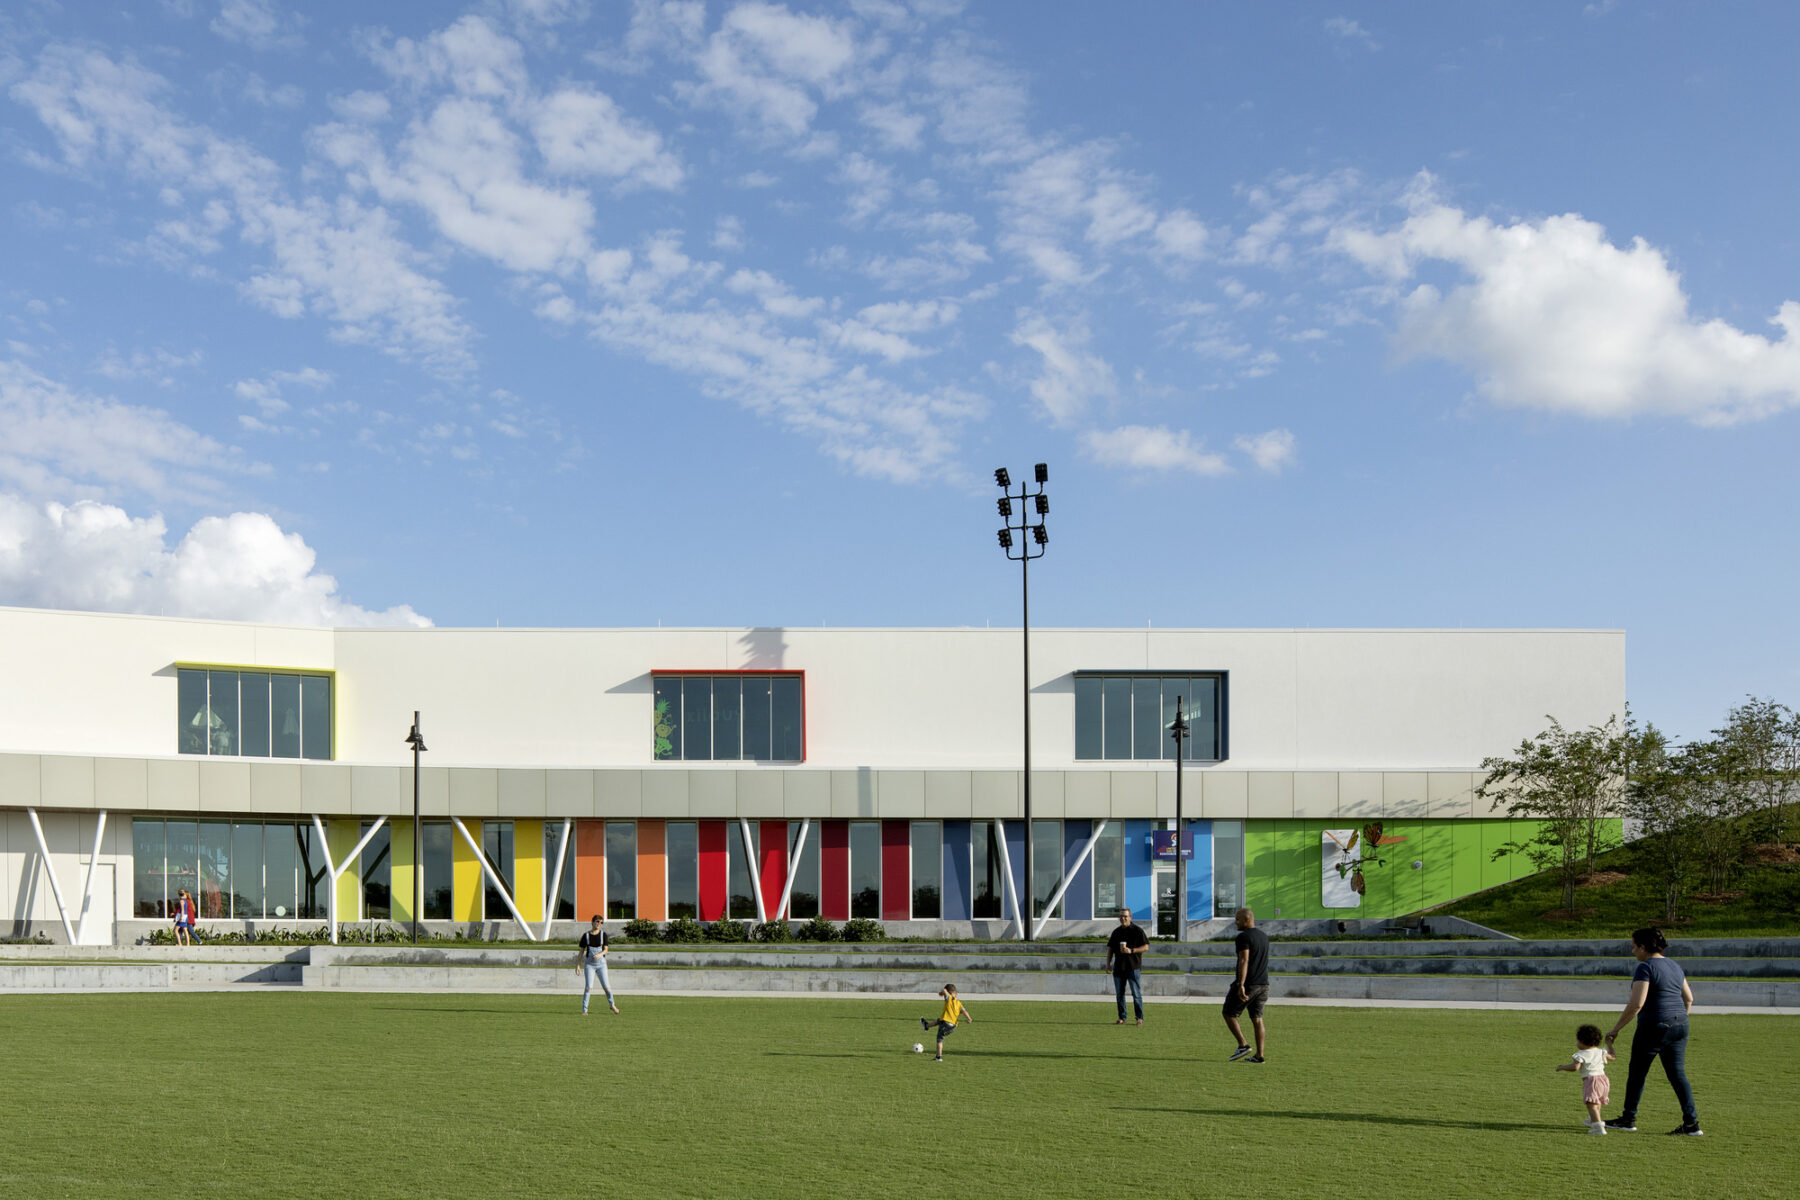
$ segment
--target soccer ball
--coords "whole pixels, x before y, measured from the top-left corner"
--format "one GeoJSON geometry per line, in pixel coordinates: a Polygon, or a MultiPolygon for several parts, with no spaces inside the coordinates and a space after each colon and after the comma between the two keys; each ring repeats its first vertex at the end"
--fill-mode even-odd
{"type": "Polygon", "coordinates": [[[922,1043],[914,1043],[911,1050],[915,1053],[922,1053],[924,1048],[922,1043]]]}

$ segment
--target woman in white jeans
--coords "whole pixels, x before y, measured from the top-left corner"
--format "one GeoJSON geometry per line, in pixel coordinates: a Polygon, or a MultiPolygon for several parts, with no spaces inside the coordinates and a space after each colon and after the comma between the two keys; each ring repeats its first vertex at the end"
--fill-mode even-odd
{"type": "Polygon", "coordinates": [[[578,941],[578,960],[584,975],[584,986],[581,1010],[584,1016],[588,1012],[589,1000],[596,977],[606,997],[612,1013],[618,1014],[619,1010],[611,991],[606,959],[607,953],[607,936],[603,928],[601,915],[597,914],[593,917],[590,930],[583,933],[578,941]]]}

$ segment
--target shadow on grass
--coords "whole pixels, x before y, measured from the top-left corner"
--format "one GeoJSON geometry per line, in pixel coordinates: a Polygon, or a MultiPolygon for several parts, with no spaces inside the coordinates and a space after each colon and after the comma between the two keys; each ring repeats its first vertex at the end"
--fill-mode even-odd
{"type": "Polygon", "coordinates": [[[1358,1113],[1290,1111],[1261,1109],[1203,1108],[1178,1108],[1163,1107],[1126,1109],[1132,1111],[1214,1117],[1279,1118],[1361,1124],[1372,1124],[1427,1128],[1517,1132],[1524,1131],[1569,1132],[1574,1128],[1573,1123],[1516,1122],[1495,1120],[1467,1120],[1358,1113]]]}

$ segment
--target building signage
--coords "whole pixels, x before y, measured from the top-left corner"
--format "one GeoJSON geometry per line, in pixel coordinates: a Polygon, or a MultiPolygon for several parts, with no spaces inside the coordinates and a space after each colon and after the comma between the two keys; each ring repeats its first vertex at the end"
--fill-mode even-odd
{"type": "MultiPolygon", "coordinates": [[[[1161,861],[1174,861],[1176,857],[1175,850],[1175,831],[1153,831],[1151,835],[1152,841],[1152,858],[1161,861]]],[[[1193,839],[1194,835],[1192,831],[1184,831],[1181,835],[1181,858],[1191,860],[1194,856],[1193,839]]]]}

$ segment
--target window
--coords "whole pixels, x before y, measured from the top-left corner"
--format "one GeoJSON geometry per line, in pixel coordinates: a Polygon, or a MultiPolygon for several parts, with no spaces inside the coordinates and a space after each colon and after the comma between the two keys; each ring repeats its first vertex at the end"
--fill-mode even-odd
{"type": "Polygon", "coordinates": [[[238,822],[231,827],[232,890],[231,911],[234,918],[255,919],[264,917],[264,834],[262,824],[238,822]]]}
{"type": "Polygon", "coordinates": [[[227,918],[231,916],[230,876],[232,872],[231,851],[231,825],[227,822],[204,821],[199,824],[198,850],[196,863],[197,875],[196,903],[198,914],[203,918],[227,918]]]}
{"type": "Polygon", "coordinates": [[[634,822],[608,822],[605,828],[606,914],[609,919],[635,919],[636,863],[636,826],[634,822]]]}
{"type": "MultiPolygon", "coordinates": [[[[384,823],[370,838],[360,857],[359,870],[362,886],[363,920],[389,920],[392,914],[391,897],[391,825],[384,823]]],[[[371,823],[364,823],[359,832],[359,839],[368,835],[371,823]]]]}
{"type": "MultiPolygon", "coordinates": [[[[727,916],[731,918],[755,920],[757,915],[757,901],[744,841],[742,822],[730,822],[727,832],[728,858],[728,905],[727,916]]],[[[760,826],[753,824],[750,829],[749,856],[754,857],[759,853],[760,826]]]]}
{"type": "Polygon", "coordinates": [[[1096,843],[1092,855],[1094,867],[1094,913],[1099,919],[1115,916],[1126,904],[1124,858],[1124,831],[1122,821],[1109,820],[1096,843]]]}
{"type": "Polygon", "coordinates": [[[1002,843],[991,821],[976,821],[971,823],[971,849],[973,860],[973,886],[972,917],[979,919],[997,919],[1003,917],[1005,891],[1002,843]]]}
{"type": "MultiPolygon", "coordinates": [[[[1054,821],[1033,821],[1033,917],[1044,917],[1050,899],[1061,884],[1064,855],[1062,840],[1062,822],[1054,821]]],[[[1061,916],[1062,903],[1059,899],[1055,915],[1061,916]]]]}
{"type": "Polygon", "coordinates": [[[879,822],[851,822],[849,826],[851,911],[851,917],[881,919],[880,895],[881,877],[881,827],[879,822]]]}
{"type": "Polygon", "coordinates": [[[1075,756],[1077,760],[1173,760],[1176,746],[1168,731],[1175,718],[1178,697],[1190,731],[1185,746],[1187,761],[1219,761],[1225,759],[1225,673],[1210,673],[1129,675],[1080,672],[1076,674],[1075,756]]]}
{"type": "Polygon", "coordinates": [[[454,830],[448,822],[424,822],[421,829],[423,917],[428,920],[452,920],[453,916],[454,830]]]}
{"type": "Polygon", "coordinates": [[[671,674],[656,674],[653,683],[653,758],[658,760],[799,762],[803,759],[803,688],[800,674],[671,674]]]}
{"type": "Polygon", "coordinates": [[[140,820],[133,820],[133,855],[134,915],[139,918],[163,918],[167,915],[164,883],[165,865],[165,825],[161,820],[140,820]]]}
{"type": "Polygon", "coordinates": [[[942,847],[942,831],[939,822],[914,821],[911,825],[910,833],[911,845],[912,919],[941,919],[942,847]]]}
{"type": "Polygon", "coordinates": [[[668,917],[672,920],[682,918],[694,919],[698,916],[697,826],[696,822],[669,822],[665,828],[665,848],[668,876],[668,917]]]}
{"type": "Polygon", "coordinates": [[[1212,825],[1214,880],[1213,914],[1220,917],[1233,916],[1245,902],[1244,894],[1245,876],[1243,823],[1238,821],[1214,821],[1212,825]]]}
{"type": "MultiPolygon", "coordinates": [[[[822,829],[815,821],[807,831],[806,840],[794,862],[788,914],[790,918],[811,918],[819,915],[820,867],[819,845],[822,829]]],[[[789,822],[789,859],[795,860],[794,847],[799,838],[803,822],[789,822]]]]}
{"type": "Polygon", "coordinates": [[[262,827],[264,854],[265,914],[269,919],[293,920],[299,917],[298,844],[295,825],[266,824],[262,827]]]}
{"type": "MultiPolygon", "coordinates": [[[[482,851],[488,865],[510,894],[514,879],[514,830],[512,821],[489,821],[482,824],[482,851]]],[[[511,913],[501,891],[484,873],[484,920],[494,921],[511,919],[511,913]]]]}
{"type": "Polygon", "coordinates": [[[321,843],[316,829],[310,824],[293,826],[299,855],[301,892],[298,915],[303,919],[329,920],[330,915],[329,902],[332,883],[325,848],[321,843]]]}
{"type": "Polygon", "coordinates": [[[329,760],[332,756],[332,677],[322,675],[181,668],[177,675],[178,710],[177,747],[181,754],[329,760]]]}
{"type": "Polygon", "coordinates": [[[555,879],[558,847],[563,847],[563,861],[557,896],[553,903],[552,918],[559,920],[571,920],[576,918],[575,899],[575,839],[573,826],[569,827],[566,844],[564,844],[564,828],[561,822],[546,821],[544,827],[544,860],[547,873],[546,888],[555,879]]]}

